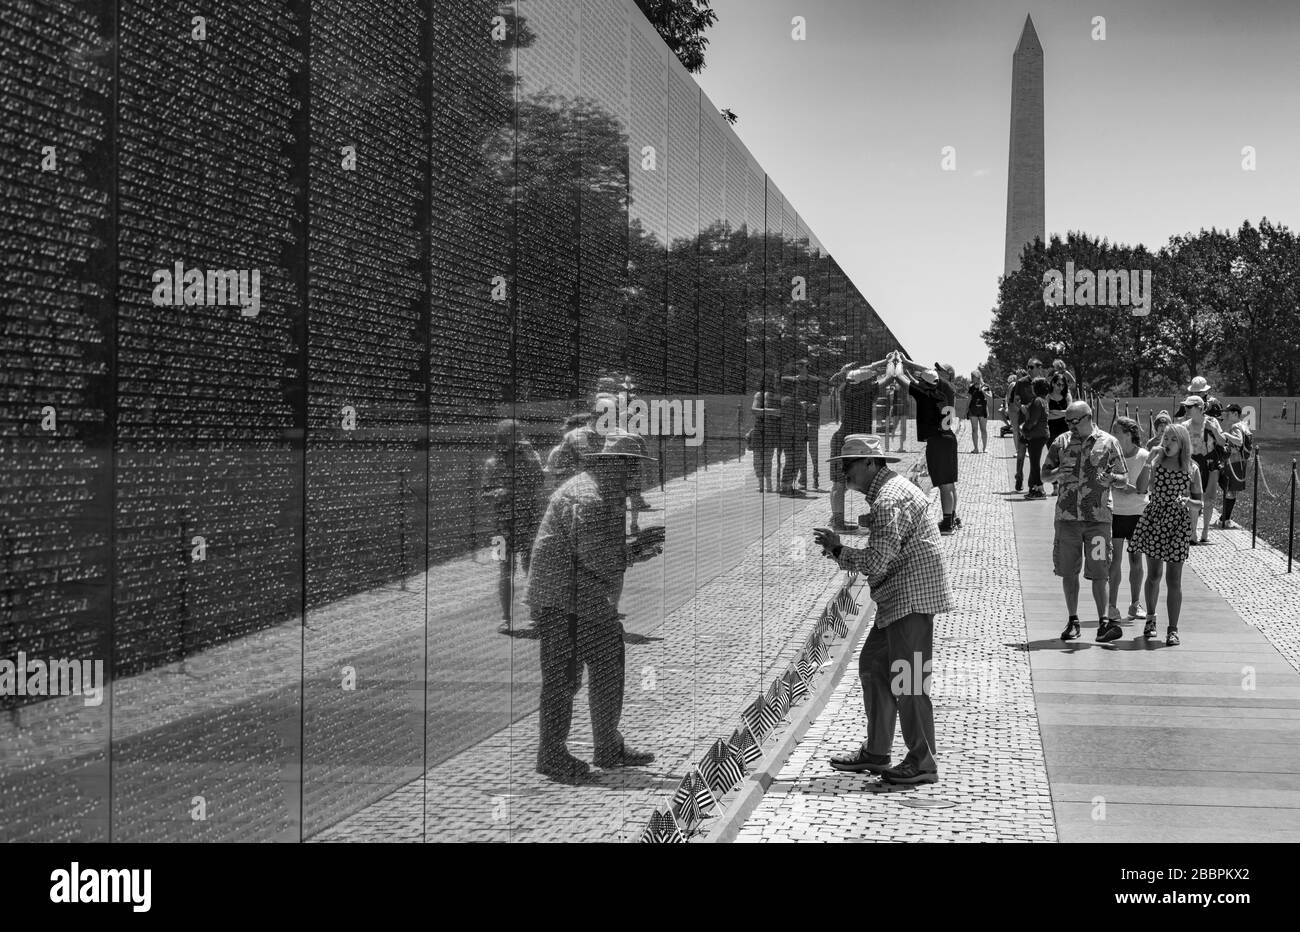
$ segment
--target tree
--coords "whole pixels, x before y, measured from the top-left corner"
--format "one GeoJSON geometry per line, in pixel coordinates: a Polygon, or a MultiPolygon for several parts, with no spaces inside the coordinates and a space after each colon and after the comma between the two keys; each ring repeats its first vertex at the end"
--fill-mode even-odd
{"type": "Polygon", "coordinates": [[[702,71],[705,65],[704,54],[709,40],[702,34],[716,23],[717,14],[710,6],[710,0],[636,0],[638,6],[688,71],[695,73],[702,71]]]}

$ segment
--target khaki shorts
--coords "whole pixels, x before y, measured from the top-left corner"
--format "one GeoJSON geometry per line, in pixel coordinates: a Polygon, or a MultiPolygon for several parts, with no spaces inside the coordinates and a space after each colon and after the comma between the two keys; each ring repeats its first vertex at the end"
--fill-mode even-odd
{"type": "Polygon", "coordinates": [[[1108,579],[1113,551],[1111,522],[1056,520],[1053,552],[1053,566],[1056,576],[1077,578],[1081,568],[1085,578],[1091,580],[1108,579]]]}

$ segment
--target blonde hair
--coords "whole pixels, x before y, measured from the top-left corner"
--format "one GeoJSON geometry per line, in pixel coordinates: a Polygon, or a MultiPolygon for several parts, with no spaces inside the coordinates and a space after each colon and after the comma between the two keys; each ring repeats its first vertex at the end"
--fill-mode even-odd
{"type": "Polygon", "coordinates": [[[1152,454],[1153,466],[1161,465],[1165,457],[1165,445],[1171,432],[1179,442],[1178,464],[1178,471],[1186,474],[1190,472],[1192,459],[1190,434],[1185,426],[1181,424],[1171,424],[1166,426],[1161,436],[1160,444],[1152,454]]]}

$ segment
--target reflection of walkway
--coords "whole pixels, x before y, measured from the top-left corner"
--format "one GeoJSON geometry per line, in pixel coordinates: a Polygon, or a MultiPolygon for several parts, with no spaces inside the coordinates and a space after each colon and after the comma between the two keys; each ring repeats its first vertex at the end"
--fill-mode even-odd
{"type": "Polygon", "coordinates": [[[1125,638],[1098,646],[1086,624],[1084,639],[1067,645],[1057,639],[1065,621],[1060,585],[1051,568],[1053,500],[1029,503],[1009,494],[1013,464],[1009,440],[993,444],[997,460],[963,456],[962,507],[968,527],[943,543],[957,580],[959,610],[939,623],[934,678],[941,783],[916,789],[881,792],[872,778],[835,774],[824,759],[862,739],[863,716],[855,669],[849,668],[823,715],[811,728],[739,835],[744,840],[853,840],[1300,841],[1300,575],[1285,575],[1285,556],[1265,546],[1251,552],[1248,532],[1212,532],[1214,546],[1194,548],[1185,578],[1181,647],[1165,648],[1162,640],[1145,643],[1139,622],[1125,622],[1125,638]],[[930,801],[947,808],[909,808],[907,803],[930,801]]]}
{"type": "MultiPolygon", "coordinates": [[[[497,635],[496,568],[467,558],[434,567],[428,573],[428,601],[418,576],[312,610],[305,629],[296,621],[221,645],[180,663],[121,680],[101,707],[86,709],[77,699],[46,702],[0,720],[0,823],[5,838],[104,838],[108,820],[108,734],[113,737],[113,840],[295,839],[308,836],[414,778],[427,768],[489,738],[535,710],[538,673],[535,642],[497,635]],[[191,799],[203,795],[212,815],[204,822],[190,820],[191,799]],[[346,666],[356,677],[355,691],[341,688],[346,666]]],[[[664,557],[629,572],[623,605],[631,641],[660,636],[664,617],[690,610],[695,591],[712,580],[732,578],[737,590],[731,611],[742,629],[757,631],[758,576],[751,571],[735,583],[736,566],[753,542],[775,530],[825,497],[792,500],[756,495],[750,459],[712,465],[649,495],[659,509],[644,520],[667,525],[670,544],[664,557]]],[[[723,639],[716,646],[719,665],[741,668],[742,648],[723,639]]],[[[764,638],[747,646],[761,662],[771,648],[764,638]]],[[[527,616],[517,599],[518,624],[527,616]]],[[[823,455],[832,430],[823,430],[823,455]]]]}
{"type": "MultiPolygon", "coordinates": [[[[627,686],[622,729],[632,742],[655,751],[659,758],[649,767],[598,773],[590,784],[578,787],[555,785],[533,773],[536,750],[536,642],[513,638],[511,721],[401,789],[316,836],[316,840],[476,840],[518,841],[623,840],[637,833],[654,806],[716,737],[729,735],[744,707],[792,660],[825,595],[836,582],[834,568],[805,550],[813,527],[828,521],[826,496],[814,496],[802,502],[756,493],[749,460],[696,475],[694,487],[669,488],[666,516],[670,546],[665,558],[630,573],[621,608],[628,614],[627,686]]],[[[590,729],[584,689],[576,703],[571,750],[590,761],[590,729]]]]}

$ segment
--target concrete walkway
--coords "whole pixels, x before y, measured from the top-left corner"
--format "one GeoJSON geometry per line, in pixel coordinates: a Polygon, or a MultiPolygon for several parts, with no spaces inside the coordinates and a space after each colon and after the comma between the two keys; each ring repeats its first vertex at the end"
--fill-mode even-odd
{"type": "MultiPolygon", "coordinates": [[[[1240,541],[1241,533],[1212,534],[1213,546],[1194,548],[1184,575],[1184,598],[1180,622],[1181,646],[1164,647],[1167,608],[1163,583],[1158,609],[1158,639],[1142,639],[1142,620],[1124,622],[1125,637],[1104,646],[1095,642],[1095,610],[1085,582],[1079,603],[1085,637],[1067,644],[1058,639],[1067,619],[1060,584],[1051,567],[1054,499],[1038,502],[1013,501],[1015,533],[1035,699],[1059,839],[1064,842],[1247,842],[1300,840],[1300,674],[1259,629],[1247,623],[1232,604],[1203,581],[1240,541]]],[[[1269,585],[1250,574],[1277,575],[1260,560],[1242,560],[1237,577],[1223,579],[1229,597],[1269,585]]],[[[1274,619],[1296,629],[1295,601],[1275,601],[1274,619]]]]}

